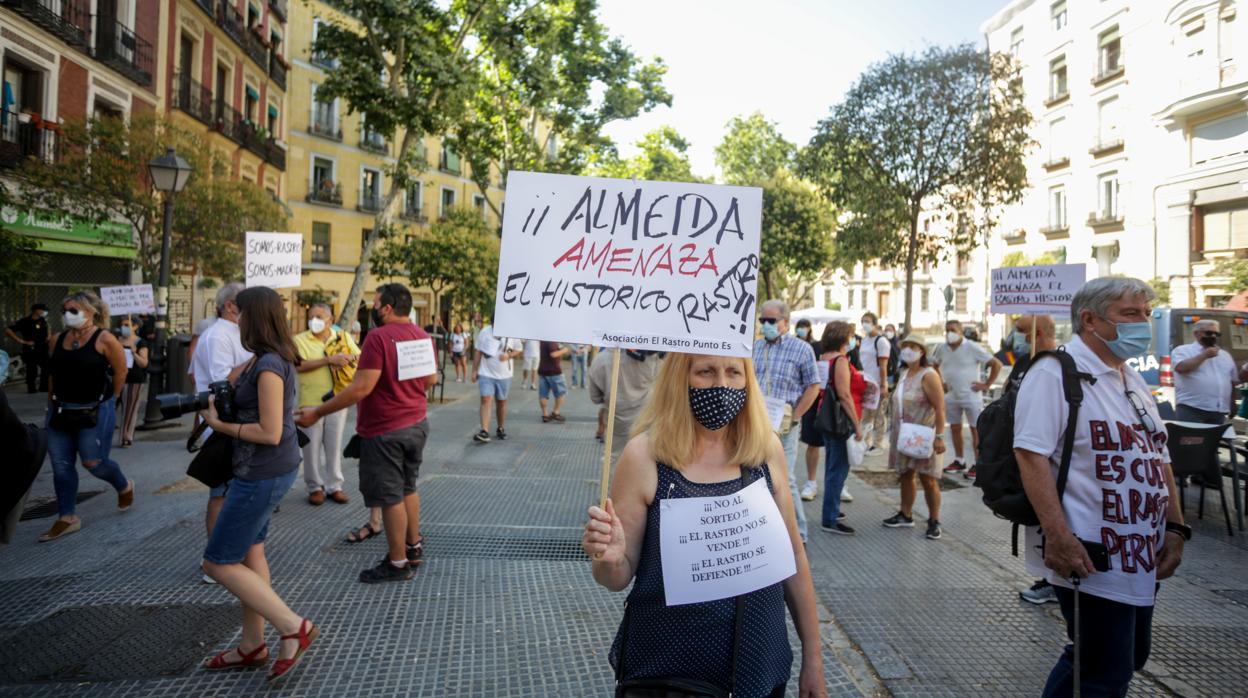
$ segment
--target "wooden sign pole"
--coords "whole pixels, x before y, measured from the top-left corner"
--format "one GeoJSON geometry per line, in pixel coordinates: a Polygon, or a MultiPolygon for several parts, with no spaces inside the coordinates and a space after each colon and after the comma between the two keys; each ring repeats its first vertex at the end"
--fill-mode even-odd
{"type": "Polygon", "coordinates": [[[1030,357],[1034,358],[1036,351],[1036,337],[1037,333],[1038,317],[1033,315],[1032,319],[1030,337],[1030,357]]]}
{"type": "Polygon", "coordinates": [[[616,406],[621,355],[621,350],[617,347],[612,350],[613,354],[610,387],[608,399],[608,411],[604,439],[604,451],[602,461],[600,488],[600,507],[605,509],[610,480],[610,474],[616,406]]]}

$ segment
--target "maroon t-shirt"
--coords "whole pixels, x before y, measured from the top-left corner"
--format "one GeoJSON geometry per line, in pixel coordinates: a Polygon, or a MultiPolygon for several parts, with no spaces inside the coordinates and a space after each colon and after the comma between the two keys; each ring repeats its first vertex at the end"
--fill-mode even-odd
{"type": "Polygon", "coordinates": [[[562,374],[562,358],[557,358],[551,357],[551,353],[558,351],[562,346],[557,342],[541,341],[539,350],[540,354],[538,372],[539,376],[554,376],[562,374]]]}
{"type": "Polygon", "coordinates": [[[399,381],[398,376],[398,364],[395,346],[397,342],[429,339],[429,335],[417,325],[410,323],[388,323],[369,332],[364,341],[358,363],[359,370],[381,370],[375,389],[358,404],[356,432],[362,437],[371,438],[416,424],[424,420],[427,412],[426,381],[424,377],[399,381]]]}

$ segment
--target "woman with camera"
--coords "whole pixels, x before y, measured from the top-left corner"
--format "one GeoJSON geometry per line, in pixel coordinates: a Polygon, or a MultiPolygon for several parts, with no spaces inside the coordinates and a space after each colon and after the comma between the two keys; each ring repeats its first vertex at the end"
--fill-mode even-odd
{"type": "Polygon", "coordinates": [[[243,605],[243,632],[239,646],[216,655],[204,664],[208,670],[263,666],[271,656],[263,639],[266,620],[278,629],[282,640],[268,678],[272,680],[288,674],[320,632],[310,621],[294,613],[272,589],[264,545],[271,513],[295,481],[301,457],[293,418],[298,380],[296,373],[297,354],[286,320],[281,296],[268,287],[249,287],[238,294],[240,342],[254,357],[230,374],[234,386],[233,413],[227,422],[218,413],[215,396],[211,398],[202,418],[216,432],[234,437],[232,458],[233,472],[222,507],[204,553],[203,568],[208,575],[235,595],[243,605]]]}
{"type": "Polygon", "coordinates": [[[127,373],[124,351],[118,339],[104,329],[108,324],[108,307],[97,295],[84,291],[66,297],[61,304],[66,330],[54,338],[49,364],[50,372],[49,404],[47,416],[48,450],[52,464],[59,516],[50,529],[40,536],[39,542],[47,542],[81,529],[81,520],[75,513],[78,490],[77,459],[94,476],[107,482],[118,492],[118,509],[125,512],[134,502],[134,485],[123,473],[119,465],[109,458],[116,421],[116,402],[123,389],[127,373]]]}
{"type": "Polygon", "coordinates": [[[149,350],[147,342],[139,336],[137,326],[128,315],[121,323],[119,330],[120,341],[128,368],[122,398],[122,406],[123,414],[121,436],[121,446],[125,448],[132,445],[137,424],[137,412],[142,386],[146,381],[149,358],[149,350]]]}
{"type": "Polygon", "coordinates": [[[807,559],[799,536],[783,448],[772,427],[751,359],[678,353],[668,355],[618,463],[605,509],[591,506],[581,546],[592,558],[593,579],[614,592],[632,585],[621,626],[609,655],[617,676],[617,696],[730,694],[747,698],[783,696],[791,673],[792,655],[784,619],[786,602],[802,644],[799,697],[826,696],[814,591],[807,559]],[[666,499],[752,497],[751,485],[765,483],[763,509],[770,508],[769,496],[780,516],[751,521],[753,531],[765,528],[790,546],[796,573],[786,579],[737,596],[668,606],[665,578],[684,579],[679,570],[665,570],[660,540],[666,499]]]}

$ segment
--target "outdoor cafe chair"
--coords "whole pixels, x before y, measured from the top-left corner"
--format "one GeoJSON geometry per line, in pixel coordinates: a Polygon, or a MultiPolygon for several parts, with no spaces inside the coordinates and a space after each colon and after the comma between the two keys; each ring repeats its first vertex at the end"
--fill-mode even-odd
{"type": "Polygon", "coordinates": [[[1206,487],[1214,487],[1218,489],[1229,535],[1233,535],[1232,523],[1222,483],[1222,472],[1218,455],[1228,425],[1201,425],[1177,422],[1167,422],[1168,446],[1174,476],[1179,485],[1180,508],[1185,512],[1185,479],[1194,476],[1201,478],[1198,518],[1203,518],[1205,491],[1206,487]]]}

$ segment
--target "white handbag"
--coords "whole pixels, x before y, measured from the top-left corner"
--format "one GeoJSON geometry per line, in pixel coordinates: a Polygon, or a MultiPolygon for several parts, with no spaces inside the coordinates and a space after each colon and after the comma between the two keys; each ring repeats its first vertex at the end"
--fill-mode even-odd
{"type": "Polygon", "coordinates": [[[903,421],[900,425],[898,436],[897,448],[898,452],[908,457],[918,459],[927,459],[932,457],[934,448],[935,432],[933,427],[903,421]]]}

